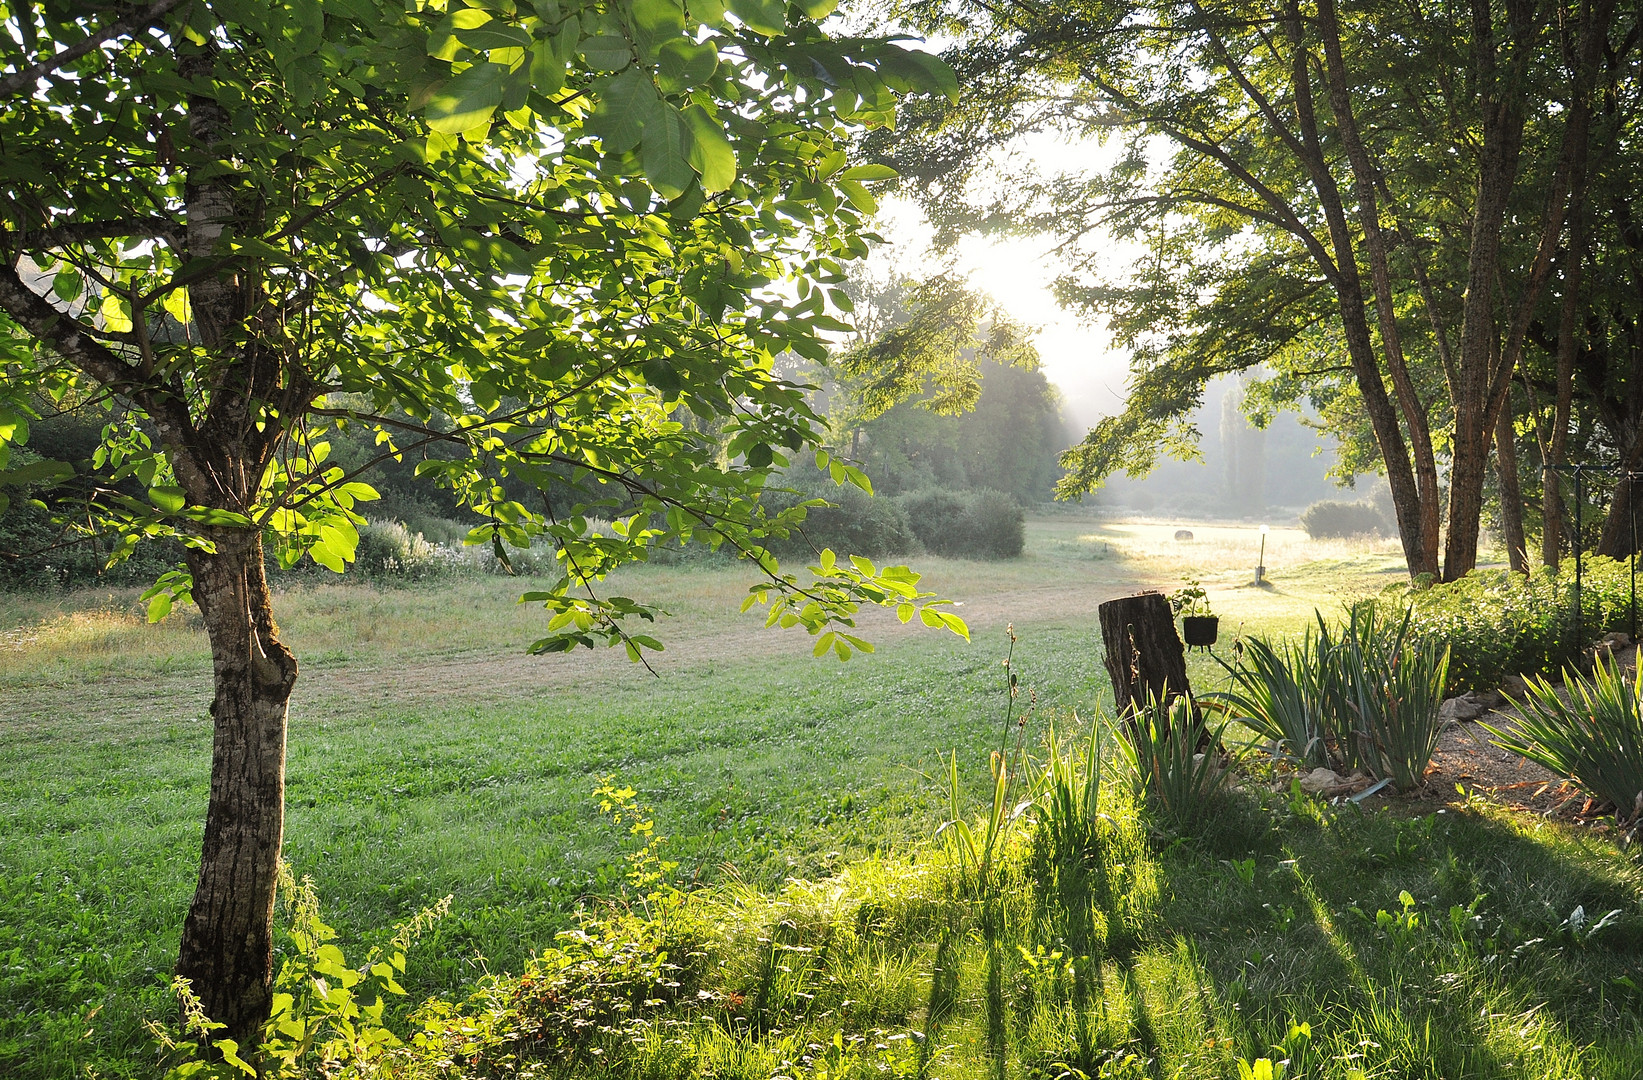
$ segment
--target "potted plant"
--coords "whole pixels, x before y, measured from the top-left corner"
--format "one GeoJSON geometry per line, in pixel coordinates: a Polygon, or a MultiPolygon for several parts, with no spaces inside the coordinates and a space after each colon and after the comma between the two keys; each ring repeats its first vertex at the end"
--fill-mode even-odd
{"type": "Polygon", "coordinates": [[[1168,600],[1173,614],[1181,618],[1183,637],[1187,646],[1207,648],[1215,643],[1218,637],[1218,617],[1211,612],[1207,593],[1196,579],[1186,578],[1182,587],[1169,595],[1168,600]]]}

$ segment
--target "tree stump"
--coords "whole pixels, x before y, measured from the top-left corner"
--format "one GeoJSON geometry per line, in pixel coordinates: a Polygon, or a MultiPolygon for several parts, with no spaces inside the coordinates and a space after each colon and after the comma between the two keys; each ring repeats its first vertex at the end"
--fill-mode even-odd
{"type": "Polygon", "coordinates": [[[1105,665],[1112,682],[1119,717],[1127,716],[1133,708],[1145,707],[1149,692],[1160,701],[1191,692],[1185,668],[1184,647],[1176,632],[1174,619],[1167,600],[1161,592],[1149,591],[1105,602],[1099,606],[1098,613],[1105,649],[1105,665]]]}

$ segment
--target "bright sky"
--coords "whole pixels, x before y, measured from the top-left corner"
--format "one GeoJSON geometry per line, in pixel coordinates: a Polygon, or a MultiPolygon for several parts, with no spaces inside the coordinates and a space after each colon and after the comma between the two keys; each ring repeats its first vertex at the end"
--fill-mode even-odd
{"type": "MultiPolygon", "coordinates": [[[[1126,355],[1112,347],[1109,336],[1100,322],[1086,323],[1059,307],[1051,290],[1061,268],[1049,253],[1050,239],[1027,238],[991,241],[972,238],[961,243],[955,261],[974,286],[990,293],[1015,319],[1038,330],[1034,338],[1046,376],[1065,394],[1067,417],[1082,427],[1122,409],[1128,372],[1126,355]]],[[[914,278],[922,276],[928,261],[927,230],[921,213],[910,200],[891,198],[882,201],[878,230],[890,243],[875,256],[884,264],[914,278]]],[[[1038,170],[1074,171],[1101,166],[1113,151],[1094,142],[1042,136],[1024,140],[1016,153],[1030,158],[1038,170]]],[[[1006,177],[1010,163],[1000,160],[994,173],[1006,177]]]]}

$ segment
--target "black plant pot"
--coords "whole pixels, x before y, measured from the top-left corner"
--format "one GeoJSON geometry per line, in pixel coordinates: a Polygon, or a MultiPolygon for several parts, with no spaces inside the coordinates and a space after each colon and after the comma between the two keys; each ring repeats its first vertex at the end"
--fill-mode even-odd
{"type": "Polygon", "coordinates": [[[1182,621],[1185,644],[1190,647],[1207,647],[1216,643],[1218,636],[1219,616],[1184,616],[1182,621]]]}

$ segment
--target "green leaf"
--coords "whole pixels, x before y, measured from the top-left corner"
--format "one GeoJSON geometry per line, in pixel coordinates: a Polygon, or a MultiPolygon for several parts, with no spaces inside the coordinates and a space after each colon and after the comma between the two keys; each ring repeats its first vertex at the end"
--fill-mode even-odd
{"type": "Polygon", "coordinates": [[[659,49],[658,62],[658,82],[664,93],[681,93],[712,78],[718,67],[718,52],[711,42],[693,42],[684,38],[675,38],[664,43],[659,49]]]}
{"type": "Polygon", "coordinates": [[[54,276],[52,290],[61,300],[71,303],[81,295],[84,287],[84,279],[82,274],[66,262],[54,276]]]}
{"type": "Polygon", "coordinates": [[[619,154],[631,150],[639,144],[645,127],[659,112],[660,100],[649,77],[636,67],[622,72],[609,81],[588,121],[588,129],[603,141],[608,153],[619,154]]]}
{"type": "Polygon", "coordinates": [[[670,201],[682,195],[696,177],[689,160],[691,136],[678,110],[666,102],[662,102],[655,116],[644,128],[642,139],[642,160],[646,176],[660,196],[670,201]]]}
{"type": "Polygon", "coordinates": [[[729,9],[745,25],[756,32],[770,36],[781,36],[786,30],[786,0],[730,0],[729,9]]]}
{"type": "Polygon", "coordinates": [[[589,67],[595,72],[617,72],[629,67],[632,59],[631,45],[626,38],[613,35],[599,35],[586,39],[580,47],[589,67]]]}
{"type": "Polygon", "coordinates": [[[896,170],[887,165],[874,163],[851,166],[839,173],[839,179],[862,181],[871,181],[897,178],[900,174],[896,170]]]}
{"type": "Polygon", "coordinates": [[[831,14],[838,6],[838,0],[795,0],[796,4],[807,17],[813,20],[820,20],[831,14]]]}
{"type": "Polygon", "coordinates": [[[701,178],[702,189],[709,194],[728,189],[735,180],[737,172],[737,163],[734,151],[719,124],[704,110],[698,106],[691,106],[683,111],[683,116],[689,128],[692,140],[688,153],[689,162],[701,178]]]}
{"type": "Polygon", "coordinates": [[[911,90],[941,94],[955,103],[960,95],[956,72],[937,55],[917,49],[906,49],[893,46],[881,60],[881,70],[894,77],[891,82],[901,81],[911,90]]]}
{"type": "Polygon", "coordinates": [[[129,300],[123,295],[111,291],[105,293],[100,304],[99,312],[105,329],[112,333],[129,333],[134,327],[129,300]]]}
{"type": "Polygon", "coordinates": [[[681,39],[685,30],[685,15],[679,0],[630,0],[630,8],[641,46],[648,55],[656,55],[659,48],[669,41],[681,39]]]}
{"type": "Polygon", "coordinates": [[[494,20],[470,29],[457,29],[454,34],[464,46],[477,52],[487,52],[494,49],[514,48],[529,49],[533,42],[530,34],[521,28],[494,20]]]}
{"type": "Polygon", "coordinates": [[[155,624],[161,621],[169,615],[173,606],[173,601],[169,592],[160,592],[152,597],[148,604],[146,616],[148,623],[155,624]]]}
{"type": "Polygon", "coordinates": [[[466,132],[488,123],[502,99],[505,82],[511,70],[505,66],[487,61],[474,65],[453,78],[432,95],[426,111],[429,127],[434,131],[449,134],[466,132]]]}
{"type": "Polygon", "coordinates": [[[193,322],[193,316],[189,294],[186,287],[178,287],[167,292],[162,301],[163,309],[169,314],[180,324],[186,326],[193,322]]]}
{"type": "Polygon", "coordinates": [[[176,513],[182,510],[187,504],[186,492],[180,487],[162,485],[149,488],[147,493],[150,502],[164,513],[176,513]]]}
{"type": "Polygon", "coordinates": [[[565,82],[566,66],[563,60],[557,56],[550,41],[542,40],[532,45],[532,58],[530,66],[530,78],[537,91],[548,96],[556,94],[563,88],[565,82]]]}
{"type": "Polygon", "coordinates": [[[878,204],[874,198],[861,183],[854,180],[842,179],[837,182],[839,188],[846,196],[852,205],[864,213],[872,214],[877,212],[878,204]]]}

